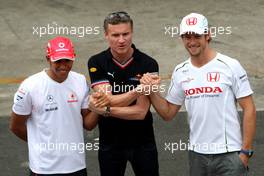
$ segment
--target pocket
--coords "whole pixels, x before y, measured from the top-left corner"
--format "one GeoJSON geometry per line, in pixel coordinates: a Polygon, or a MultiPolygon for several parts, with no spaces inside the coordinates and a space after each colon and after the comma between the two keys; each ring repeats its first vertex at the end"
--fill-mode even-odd
{"type": "Polygon", "coordinates": [[[248,170],[248,166],[245,166],[239,155],[239,153],[237,153],[237,158],[240,165],[243,169],[248,170]]]}

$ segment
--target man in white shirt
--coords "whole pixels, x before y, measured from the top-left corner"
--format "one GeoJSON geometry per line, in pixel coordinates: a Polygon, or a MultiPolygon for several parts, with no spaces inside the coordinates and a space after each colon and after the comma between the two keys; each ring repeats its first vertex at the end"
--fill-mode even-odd
{"type": "Polygon", "coordinates": [[[20,138],[28,143],[30,175],[63,175],[86,176],[85,149],[83,134],[83,127],[89,130],[93,128],[96,124],[94,120],[97,115],[88,110],[88,97],[89,89],[84,76],[78,73],[71,71],[75,55],[72,43],[68,38],[62,37],[57,37],[49,41],[47,48],[47,61],[49,64],[49,68],[33,75],[24,80],[20,86],[14,97],[14,103],[12,109],[10,128],[13,133],[20,138]]]}
{"type": "MultiPolygon", "coordinates": [[[[252,97],[253,92],[250,87],[246,72],[239,63],[238,61],[215,51],[208,46],[211,40],[207,19],[202,14],[192,13],[183,18],[180,27],[180,34],[184,45],[190,56],[188,60],[176,66],[172,76],[171,84],[165,99],[156,92],[152,92],[149,97],[156,111],[166,120],[171,120],[177,113],[184,102],[188,115],[188,119],[190,131],[189,160],[191,176],[214,175],[229,175],[236,176],[247,175],[248,165],[248,161],[253,153],[252,146],[256,125],[256,112],[252,97]],[[240,123],[240,119],[236,107],[237,101],[243,111],[243,134],[241,134],[240,123]]],[[[141,80],[141,83],[147,85],[159,85],[160,79],[157,75],[145,74],[141,80]]]]}

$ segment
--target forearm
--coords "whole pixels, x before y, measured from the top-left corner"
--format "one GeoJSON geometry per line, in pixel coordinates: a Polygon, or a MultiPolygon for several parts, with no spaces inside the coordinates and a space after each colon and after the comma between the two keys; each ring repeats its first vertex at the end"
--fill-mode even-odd
{"type": "Polygon", "coordinates": [[[177,109],[177,111],[173,111],[171,107],[170,109],[170,104],[168,103],[166,99],[163,98],[160,94],[161,93],[155,92],[154,92],[149,95],[149,96],[151,103],[152,104],[154,108],[162,118],[166,121],[172,120],[174,116],[175,116],[178,111],[177,109]]]}
{"type": "Polygon", "coordinates": [[[140,95],[140,94],[133,90],[122,94],[116,95],[110,95],[110,106],[113,107],[113,106],[117,107],[121,107],[128,106],[137,99],[140,95]]]}
{"type": "MultiPolygon", "coordinates": [[[[119,101],[125,101],[125,103],[122,103],[122,106],[115,106],[111,105],[110,115],[110,116],[122,119],[129,120],[141,120],[145,118],[145,116],[149,109],[150,105],[149,99],[146,96],[142,95],[137,96],[137,92],[130,92],[126,95],[130,97],[130,100],[127,96],[125,99],[122,95],[119,96],[123,97],[117,100],[119,101]],[[129,106],[133,101],[136,101],[136,104],[131,106],[129,106]],[[125,104],[129,104],[127,106],[123,107],[125,104]],[[134,95],[136,99],[134,100],[134,95]]],[[[90,99],[89,109],[94,112],[98,114],[103,115],[106,113],[106,107],[95,106],[93,102],[93,99],[90,99]]],[[[118,103],[116,105],[119,103],[117,101],[114,103],[118,103]]]]}
{"type": "Polygon", "coordinates": [[[29,118],[29,115],[20,115],[16,114],[13,112],[12,111],[11,115],[9,128],[16,136],[25,141],[27,141],[27,127],[26,123],[28,118],[29,118]]]}
{"type": "Polygon", "coordinates": [[[83,125],[85,129],[90,131],[91,130],[95,128],[98,122],[99,116],[99,115],[94,112],[91,111],[87,113],[83,119],[83,125]]]}
{"type": "Polygon", "coordinates": [[[254,106],[249,109],[245,109],[244,111],[243,122],[243,141],[242,148],[245,149],[252,149],[253,140],[255,136],[256,128],[256,111],[254,106]]]}
{"type": "Polygon", "coordinates": [[[11,127],[11,131],[18,137],[26,142],[27,142],[27,130],[26,126],[22,126],[24,127],[17,128],[15,129],[11,127]]]}
{"type": "Polygon", "coordinates": [[[134,106],[120,107],[111,107],[111,111],[110,115],[114,117],[126,120],[143,120],[145,118],[147,111],[148,113],[149,108],[145,109],[137,106],[138,105],[132,105],[134,106]]]}

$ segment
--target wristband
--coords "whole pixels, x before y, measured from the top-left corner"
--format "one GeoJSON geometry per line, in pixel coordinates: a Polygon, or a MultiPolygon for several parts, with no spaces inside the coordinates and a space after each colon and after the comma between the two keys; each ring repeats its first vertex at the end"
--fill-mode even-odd
{"type": "Polygon", "coordinates": [[[253,150],[243,150],[243,149],[239,152],[242,153],[250,158],[251,156],[252,158],[253,152],[254,154],[253,150]]]}

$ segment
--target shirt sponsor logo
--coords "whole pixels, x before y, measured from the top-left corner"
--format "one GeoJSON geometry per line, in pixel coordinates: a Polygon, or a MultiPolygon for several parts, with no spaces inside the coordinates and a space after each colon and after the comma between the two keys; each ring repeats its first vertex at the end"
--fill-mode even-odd
{"type": "Polygon", "coordinates": [[[129,78],[129,80],[134,81],[139,81],[141,80],[136,77],[131,77],[133,78],[129,78]]]}
{"type": "Polygon", "coordinates": [[[24,99],[26,95],[26,91],[22,88],[18,89],[18,90],[15,95],[14,104],[17,106],[23,107],[24,101],[24,99]]]}
{"type": "Polygon", "coordinates": [[[242,83],[246,82],[247,81],[248,81],[247,75],[245,74],[239,77],[239,78],[242,83]]]}
{"type": "Polygon", "coordinates": [[[52,107],[54,108],[45,109],[46,112],[53,111],[59,110],[58,109],[58,107],[52,107]]]}
{"type": "Polygon", "coordinates": [[[210,82],[218,82],[220,79],[220,73],[218,72],[211,72],[207,73],[207,81],[210,82]]]}
{"type": "Polygon", "coordinates": [[[129,78],[129,80],[134,81],[141,81],[139,80],[143,77],[142,76],[141,74],[138,74],[134,77],[129,78]]]}
{"type": "Polygon", "coordinates": [[[70,103],[78,102],[78,100],[76,94],[72,92],[71,94],[70,92],[67,102],[70,103]]]}
{"type": "Polygon", "coordinates": [[[24,98],[24,94],[23,94],[19,92],[17,92],[17,94],[15,96],[15,102],[14,103],[16,106],[23,107],[24,101],[23,102],[24,98]]]}
{"type": "Polygon", "coordinates": [[[246,74],[245,74],[241,76],[240,75],[239,79],[243,79],[246,78],[246,74]]]}
{"type": "Polygon", "coordinates": [[[54,99],[52,95],[47,95],[47,99],[49,102],[53,102],[54,99]]]}
{"type": "Polygon", "coordinates": [[[55,111],[58,110],[58,107],[53,95],[48,94],[46,97],[46,101],[47,101],[45,104],[45,112],[55,111]]]}
{"type": "Polygon", "coordinates": [[[98,70],[94,67],[91,67],[90,69],[90,73],[91,71],[92,73],[97,71],[98,70]]]}
{"type": "Polygon", "coordinates": [[[18,92],[24,95],[27,93],[25,92],[22,88],[18,90],[18,92]]]}
{"type": "Polygon", "coordinates": [[[189,72],[189,69],[184,69],[186,70],[182,70],[182,73],[186,73],[189,72]]]}
{"type": "Polygon", "coordinates": [[[142,77],[142,75],[141,74],[137,74],[135,77],[138,79],[141,79],[142,77]]]}
{"type": "Polygon", "coordinates": [[[181,83],[188,83],[192,81],[193,80],[195,79],[193,78],[188,77],[186,80],[181,81],[181,83]]]}
{"type": "Polygon", "coordinates": [[[115,72],[112,73],[108,72],[106,73],[113,78],[114,78],[114,74],[115,72]]]}
{"type": "Polygon", "coordinates": [[[217,94],[217,93],[221,93],[224,91],[219,87],[200,87],[198,88],[192,88],[184,91],[184,92],[186,96],[200,94],[208,93],[212,93],[217,94]]]}
{"type": "Polygon", "coordinates": [[[23,99],[23,97],[19,95],[17,95],[16,98],[17,101],[19,101],[23,99]]]}

